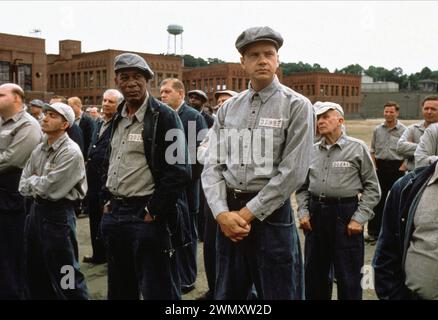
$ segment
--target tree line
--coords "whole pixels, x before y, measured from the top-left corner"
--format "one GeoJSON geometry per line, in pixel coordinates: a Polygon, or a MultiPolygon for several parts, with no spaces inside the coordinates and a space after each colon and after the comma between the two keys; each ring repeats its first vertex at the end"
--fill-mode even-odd
{"type": "MultiPolygon", "coordinates": [[[[373,81],[386,81],[398,83],[400,90],[419,90],[419,81],[429,79],[438,80],[438,70],[432,71],[429,67],[424,67],[420,72],[412,73],[408,75],[403,72],[402,68],[398,67],[389,70],[383,67],[375,66],[370,66],[366,69],[358,64],[352,64],[340,69],[335,69],[334,73],[341,73],[361,75],[364,74],[373,78],[373,81]]],[[[323,67],[316,63],[312,64],[307,63],[301,62],[283,63],[280,64],[284,76],[290,75],[294,73],[307,72],[330,72],[327,68],[323,67]]],[[[197,67],[226,62],[217,58],[208,58],[205,60],[199,57],[196,58],[191,55],[187,54],[183,56],[185,67],[197,67]]]]}

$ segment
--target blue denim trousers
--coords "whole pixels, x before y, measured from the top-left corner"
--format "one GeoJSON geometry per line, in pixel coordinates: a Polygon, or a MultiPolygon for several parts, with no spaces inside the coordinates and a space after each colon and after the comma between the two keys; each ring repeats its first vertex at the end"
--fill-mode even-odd
{"type": "MultiPolygon", "coordinates": [[[[215,299],[239,299],[244,300],[251,296],[251,289],[254,283],[258,298],[264,300],[296,300],[304,298],[304,282],[303,267],[300,244],[296,227],[294,222],[290,200],[286,200],[283,205],[262,222],[256,219],[252,220],[250,234],[243,240],[236,243],[225,237],[218,226],[216,242],[217,255],[216,266],[215,299]]],[[[250,199],[242,200],[233,198],[228,196],[228,206],[231,211],[240,210],[250,199]]]]}
{"type": "Polygon", "coordinates": [[[25,266],[27,290],[27,298],[41,300],[87,300],[89,297],[84,275],[80,271],[78,259],[78,246],[76,238],[76,220],[73,204],[40,204],[33,202],[26,218],[25,229],[25,266]]]}
{"type": "Polygon", "coordinates": [[[180,283],[174,251],[171,243],[169,229],[164,221],[144,222],[145,210],[146,203],[132,205],[124,204],[113,204],[112,212],[103,215],[101,223],[102,238],[106,249],[108,264],[108,300],[138,300],[141,296],[146,300],[173,300],[180,299],[180,283]]]}
{"type": "Polygon", "coordinates": [[[317,201],[310,200],[309,208],[312,231],[305,231],[305,283],[306,299],[313,300],[331,300],[333,281],[333,270],[337,281],[337,291],[339,300],[362,300],[361,275],[361,269],[364,263],[364,243],[363,232],[356,235],[348,236],[347,231],[347,227],[352,217],[358,206],[357,202],[332,204],[324,204],[317,201]]]}
{"type": "Polygon", "coordinates": [[[24,207],[17,210],[4,210],[0,209],[0,300],[12,299],[14,300],[23,298],[24,273],[23,267],[24,251],[24,228],[25,216],[24,207]]]}

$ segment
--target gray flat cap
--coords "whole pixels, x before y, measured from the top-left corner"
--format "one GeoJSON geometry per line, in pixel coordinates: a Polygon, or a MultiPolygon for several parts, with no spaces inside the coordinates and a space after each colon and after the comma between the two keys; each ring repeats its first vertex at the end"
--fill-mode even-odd
{"type": "Polygon", "coordinates": [[[130,53],[124,53],[115,57],[114,64],[114,70],[117,74],[117,72],[123,69],[131,68],[135,68],[141,70],[144,74],[148,80],[153,78],[154,74],[152,70],[147,63],[144,58],[136,54],[130,53]]]}
{"type": "Polygon", "coordinates": [[[214,94],[215,99],[217,100],[219,95],[223,94],[227,94],[231,96],[232,97],[233,97],[237,95],[238,95],[238,93],[234,91],[230,90],[223,90],[219,91],[216,91],[214,94]]]}
{"type": "Polygon", "coordinates": [[[277,50],[281,47],[283,43],[283,39],[281,34],[267,26],[262,27],[253,27],[249,28],[242,32],[242,34],[236,39],[235,45],[238,51],[243,55],[245,49],[249,44],[261,41],[270,41],[276,46],[277,50]]]}
{"type": "Polygon", "coordinates": [[[57,102],[50,105],[51,104],[44,104],[44,110],[52,110],[58,113],[64,117],[69,124],[69,128],[70,127],[74,124],[75,119],[75,115],[72,108],[70,106],[60,102],[57,102]]]}
{"type": "Polygon", "coordinates": [[[32,106],[38,107],[42,108],[44,106],[44,102],[38,99],[32,99],[34,100],[30,101],[29,105],[32,106]]]}
{"type": "Polygon", "coordinates": [[[197,95],[204,99],[206,101],[208,101],[208,97],[207,97],[206,93],[201,90],[192,90],[187,93],[188,97],[189,96],[193,94],[197,95]]]}
{"type": "Polygon", "coordinates": [[[318,116],[330,110],[335,110],[339,112],[342,116],[344,116],[344,112],[342,107],[339,104],[331,102],[324,102],[318,101],[313,105],[316,116],[318,116]]]}

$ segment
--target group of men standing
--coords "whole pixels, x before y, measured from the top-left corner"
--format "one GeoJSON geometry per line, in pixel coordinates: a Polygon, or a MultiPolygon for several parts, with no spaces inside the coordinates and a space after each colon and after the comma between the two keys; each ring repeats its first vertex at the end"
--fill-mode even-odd
{"type": "MultiPolygon", "coordinates": [[[[189,91],[186,105],[184,83],[171,77],[160,83],[160,101],[148,93],[147,86],[154,73],[145,60],[136,54],[124,53],[115,58],[114,67],[117,90],[107,90],[103,96],[103,117],[97,124],[82,113],[81,101],[74,97],[67,100],[58,97],[43,106],[44,116],[35,112],[38,122],[24,111],[24,92],[15,84],[0,85],[0,234],[2,247],[0,261],[0,298],[58,299],[88,299],[88,290],[79,268],[75,224],[75,210],[86,194],[86,207],[89,213],[93,255],[83,260],[94,263],[108,262],[108,299],[180,299],[182,294],[193,289],[197,273],[196,253],[199,232],[204,240],[204,260],[210,292],[207,299],[247,299],[254,291],[259,299],[331,299],[333,278],[337,279],[339,299],[362,299],[361,271],[364,261],[364,227],[367,222],[369,238],[380,234],[375,261],[377,279],[392,280],[381,262],[391,248],[394,226],[387,223],[396,219],[382,211],[392,210],[385,195],[402,175],[406,157],[409,171],[413,147],[420,135],[415,131],[437,120],[424,110],[425,122],[404,136],[405,127],[397,121],[398,105],[390,102],[384,108],[385,123],[374,129],[371,152],[363,141],[349,137],[345,132],[343,108],[336,103],[319,102],[313,106],[308,99],[280,83],[276,75],[283,38],[278,32],[268,27],[254,27],[245,30],[235,41],[242,67],[250,79],[248,89],[238,94],[227,90],[215,93],[220,106],[211,115],[202,108],[209,98],[200,90],[189,91]],[[301,227],[305,234],[304,264],[290,198],[295,191],[301,227]],[[64,282],[65,266],[70,266],[74,276],[71,286],[64,282]],[[315,132],[321,140],[314,144],[315,132]]],[[[405,292],[415,292],[416,298],[429,298],[436,285],[412,272],[407,274],[405,292]]],[[[424,191],[419,204],[423,223],[408,215],[416,226],[431,220],[436,209],[427,206],[434,194],[436,185],[414,185],[424,191]]],[[[437,256],[426,259],[423,247],[406,245],[407,253],[400,255],[410,268],[414,258],[420,257],[429,273],[437,256]]],[[[433,166],[433,155],[425,156],[434,145],[425,141],[414,151],[433,166]]],[[[410,228],[414,235],[431,237],[430,229],[410,228]]],[[[437,175],[427,168],[428,183],[433,184],[437,175]]],[[[438,99],[424,101],[423,110],[435,105],[438,99]]],[[[402,269],[401,257],[392,262],[402,269]]]]}

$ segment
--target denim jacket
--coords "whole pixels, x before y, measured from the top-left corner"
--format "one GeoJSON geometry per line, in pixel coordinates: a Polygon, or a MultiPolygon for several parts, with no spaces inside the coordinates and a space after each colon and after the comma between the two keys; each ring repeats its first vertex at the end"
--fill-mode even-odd
{"type": "Polygon", "coordinates": [[[434,173],[436,162],[428,167],[420,167],[411,172],[400,179],[394,184],[386,200],[382,221],[382,226],[377,244],[373,262],[375,282],[375,290],[379,298],[383,300],[391,300],[416,299],[416,295],[405,286],[405,272],[404,267],[406,255],[413,232],[413,227],[414,216],[420,199],[427,182],[434,173]]]}

